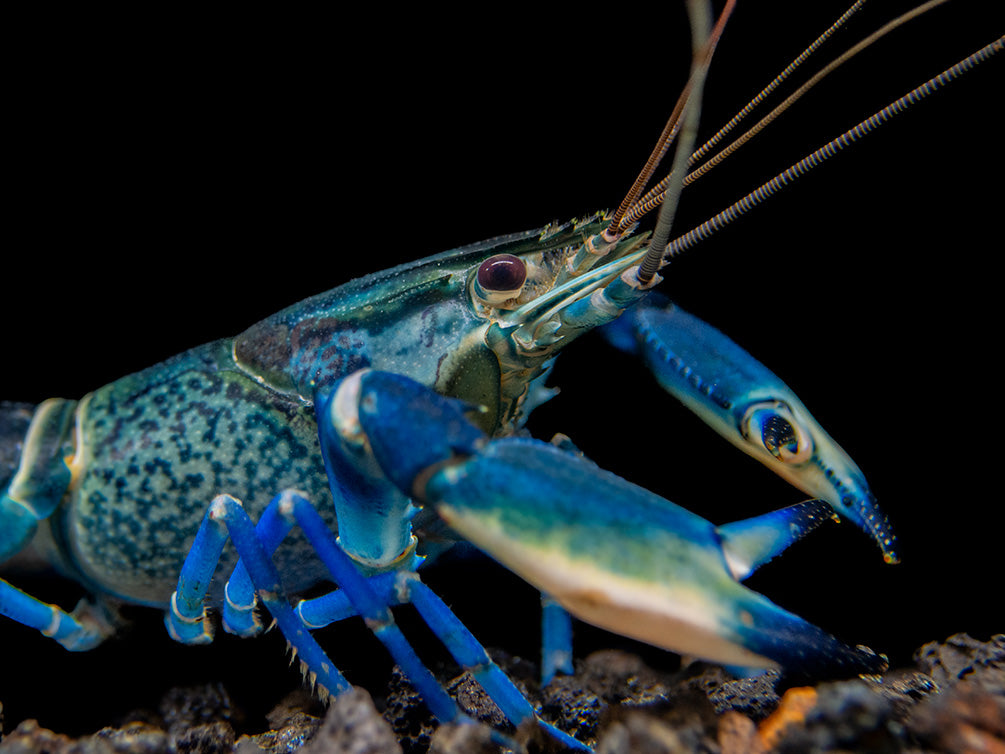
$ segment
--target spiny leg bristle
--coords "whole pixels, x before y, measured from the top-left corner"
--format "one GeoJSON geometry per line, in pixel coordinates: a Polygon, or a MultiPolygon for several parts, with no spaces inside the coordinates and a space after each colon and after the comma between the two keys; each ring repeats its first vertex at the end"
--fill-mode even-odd
{"type": "Polygon", "coordinates": [[[316,673],[310,669],[307,663],[299,659],[299,654],[297,648],[291,643],[287,641],[286,646],[289,657],[289,663],[291,667],[297,661],[304,682],[309,685],[311,694],[325,705],[329,705],[335,696],[326,686],[318,681],[316,673]]]}

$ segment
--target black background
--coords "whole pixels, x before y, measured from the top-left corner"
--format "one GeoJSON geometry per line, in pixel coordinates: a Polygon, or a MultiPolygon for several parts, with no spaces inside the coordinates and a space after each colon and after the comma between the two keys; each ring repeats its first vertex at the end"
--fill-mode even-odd
{"type": "MultiPolygon", "coordinates": [[[[372,271],[457,246],[616,204],[646,157],[687,73],[687,37],[679,11],[637,16],[624,7],[617,16],[588,18],[415,16],[182,18],[71,18],[26,20],[7,147],[3,398],[36,402],[51,395],[74,397],[193,345],[234,333],[290,303],[372,271]]],[[[1001,60],[995,60],[911,110],[668,268],[663,291],[727,332],[785,379],[863,469],[900,536],[903,564],[885,567],[876,548],[849,524],[826,528],[754,577],[751,586],[852,643],[865,643],[903,663],[919,644],[963,630],[983,639],[1004,629],[998,550],[1002,535],[998,275],[1001,156],[1001,60]]],[[[659,392],[641,368],[590,338],[576,345],[555,371],[563,395],[534,414],[531,429],[542,439],[564,431],[595,461],[719,523],[797,502],[802,496],[720,440],[659,392]]],[[[192,650],[171,645],[153,617],[141,615],[132,634],[87,656],[70,655],[20,627],[0,622],[0,693],[9,729],[26,716],[69,729],[98,728],[142,696],[136,679],[147,675],[161,688],[202,675],[227,678],[250,694],[265,682],[296,685],[277,638],[192,650]],[[129,698],[88,694],[95,673],[129,698]],[[82,722],[56,719],[59,709],[80,711],[82,722]]],[[[904,92],[1001,34],[1002,24],[982,2],[938,10],[850,64],[685,197],[677,226],[688,229],[904,92]]],[[[746,3],[731,22],[708,82],[705,124],[720,123],[741,106],[842,9],[829,3],[746,3]]],[[[534,655],[534,596],[494,570],[475,586],[443,567],[441,589],[484,642],[534,655]]],[[[362,631],[345,628],[322,639],[352,674],[386,662],[362,631]]],[[[878,25],[900,3],[884,3],[841,37],[820,59],[878,25]]],[[[69,607],[77,595],[47,582],[31,588],[69,607]]],[[[586,641],[604,647],[618,640],[585,629],[586,641]]]]}

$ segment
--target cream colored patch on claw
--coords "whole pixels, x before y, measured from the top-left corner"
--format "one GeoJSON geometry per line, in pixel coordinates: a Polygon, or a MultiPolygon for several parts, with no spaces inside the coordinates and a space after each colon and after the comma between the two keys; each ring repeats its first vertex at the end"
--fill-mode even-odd
{"type": "Polygon", "coordinates": [[[543,592],[548,594],[573,615],[598,627],[681,654],[693,655],[710,661],[753,668],[778,667],[774,661],[753,652],[719,635],[716,614],[721,611],[700,588],[676,586],[672,589],[660,584],[613,574],[586,557],[576,559],[563,552],[518,541],[506,534],[498,518],[462,512],[445,503],[436,507],[440,515],[451,527],[543,592]]]}

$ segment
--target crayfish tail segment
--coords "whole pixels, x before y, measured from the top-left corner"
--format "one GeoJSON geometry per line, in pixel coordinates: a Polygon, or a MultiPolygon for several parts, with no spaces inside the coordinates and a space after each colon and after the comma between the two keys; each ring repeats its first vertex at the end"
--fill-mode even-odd
{"type": "Polygon", "coordinates": [[[10,474],[9,459],[4,459],[0,474],[9,478],[4,488],[0,489],[0,562],[20,551],[35,532],[38,521],[48,518],[58,506],[71,482],[72,474],[66,460],[73,448],[74,413],[78,402],[62,399],[50,399],[39,404],[26,427],[24,421],[25,406],[21,410],[6,403],[0,413],[0,418],[13,420],[14,430],[3,429],[3,435],[24,431],[23,442],[20,437],[15,441],[14,448],[20,443],[22,448],[16,469],[10,474]]]}

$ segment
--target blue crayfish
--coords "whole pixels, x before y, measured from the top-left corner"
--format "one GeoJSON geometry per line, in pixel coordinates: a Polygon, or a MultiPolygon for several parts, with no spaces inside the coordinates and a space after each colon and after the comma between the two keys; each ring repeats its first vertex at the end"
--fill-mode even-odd
{"type": "MultiPolygon", "coordinates": [[[[348,686],[308,630],[362,614],[442,720],[458,719],[457,707],[418,659],[390,616],[389,606],[410,602],[516,725],[536,714],[450,611],[420,580],[416,569],[453,538],[473,543],[546,593],[543,664],[546,677],[567,670],[571,656],[567,614],[668,649],[742,667],[791,666],[815,673],[875,671],[883,658],[851,648],[740,584],[752,571],[835,513],[865,529],[890,561],[897,559],[895,538],[859,470],[779,379],[720,332],[651,292],[658,278],[636,273],[651,248],[661,263],[664,247],[622,228],[607,214],[468,246],[356,280],[277,313],[231,339],[216,341],[98,389],[77,401],[55,399],[39,405],[25,434],[23,453],[0,501],[0,561],[34,541],[59,569],[91,589],[98,599],[68,614],[0,581],[0,613],[48,634],[70,649],[89,649],[116,630],[109,605],[119,601],[165,608],[168,631],[182,642],[207,642],[213,637],[207,606],[220,609],[225,630],[249,636],[262,630],[259,606],[265,606],[322,690],[337,694],[348,686]],[[816,499],[752,519],[718,526],[594,466],[564,440],[550,444],[528,439],[520,432],[529,413],[553,394],[545,384],[557,352],[585,333],[600,327],[613,344],[644,359],[663,386],[725,437],[816,499]],[[327,596],[292,604],[288,597],[326,579],[339,586],[327,596]]],[[[578,742],[542,723],[572,747],[578,742]]]]}

